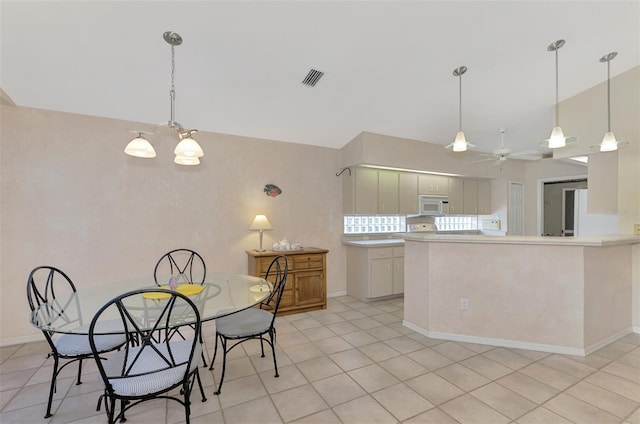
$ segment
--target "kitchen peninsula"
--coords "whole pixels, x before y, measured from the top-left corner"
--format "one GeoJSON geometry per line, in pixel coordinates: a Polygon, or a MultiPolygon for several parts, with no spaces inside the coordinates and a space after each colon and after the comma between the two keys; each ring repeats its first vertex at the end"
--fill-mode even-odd
{"type": "Polygon", "coordinates": [[[528,349],[584,356],[632,331],[632,281],[633,255],[640,251],[632,246],[640,242],[640,237],[619,235],[595,237],[562,238],[506,236],[422,235],[409,233],[405,237],[404,325],[429,337],[475,343],[528,349]]]}

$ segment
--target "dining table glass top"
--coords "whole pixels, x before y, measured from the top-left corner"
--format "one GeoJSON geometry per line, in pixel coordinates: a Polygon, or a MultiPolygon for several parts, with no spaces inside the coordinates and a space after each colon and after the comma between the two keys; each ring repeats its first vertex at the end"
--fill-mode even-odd
{"type": "MultiPolygon", "coordinates": [[[[127,292],[148,288],[159,288],[152,279],[145,279],[104,284],[96,286],[76,287],[77,291],[62,294],[56,292],[56,299],[40,305],[31,313],[30,320],[31,324],[40,329],[57,333],[88,334],[89,326],[96,312],[109,301],[127,292]]],[[[210,273],[203,284],[178,283],[175,290],[184,294],[196,305],[202,322],[228,315],[253,306],[266,299],[273,288],[266,280],[254,276],[225,273],[210,273]]],[[[127,308],[132,311],[132,316],[141,327],[151,328],[154,324],[154,318],[165,306],[169,295],[165,293],[152,292],[141,294],[127,299],[127,308]]],[[[102,319],[95,331],[100,334],[112,334],[122,332],[122,324],[119,316],[114,315],[110,321],[102,319]]],[[[195,322],[195,316],[175,314],[177,327],[195,322]]],[[[165,284],[160,288],[169,288],[165,284]]]]}

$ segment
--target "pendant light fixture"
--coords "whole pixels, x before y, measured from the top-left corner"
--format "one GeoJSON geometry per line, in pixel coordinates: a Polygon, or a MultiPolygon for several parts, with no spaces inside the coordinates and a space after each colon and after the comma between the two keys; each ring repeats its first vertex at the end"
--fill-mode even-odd
{"type": "MultiPolygon", "coordinates": [[[[182,39],[180,35],[172,31],[168,31],[163,34],[164,39],[171,47],[171,79],[170,96],[171,116],[167,126],[175,130],[177,133],[179,141],[174,151],[175,156],[174,163],[182,165],[198,165],[200,162],[199,158],[204,156],[204,152],[198,143],[190,136],[198,130],[193,129],[191,130],[185,130],[181,124],[175,121],[175,87],[174,83],[175,71],[175,56],[174,47],[182,44],[182,39]]],[[[132,156],[144,158],[152,158],[157,155],[152,145],[144,137],[142,132],[136,131],[137,135],[125,148],[125,153],[132,156]]]]}
{"type": "Polygon", "coordinates": [[[628,144],[627,142],[616,140],[614,133],[611,130],[611,117],[610,94],[610,61],[614,59],[617,55],[617,52],[611,52],[599,59],[600,62],[607,62],[607,116],[608,124],[607,131],[604,136],[602,141],[599,145],[589,146],[593,150],[598,150],[602,152],[614,151],[628,144]]]}
{"type": "Polygon", "coordinates": [[[561,39],[550,44],[547,48],[548,51],[555,52],[555,93],[556,97],[555,114],[555,125],[552,130],[550,138],[541,144],[544,146],[552,149],[565,147],[567,140],[575,141],[575,137],[565,137],[559,122],[559,117],[558,74],[558,50],[565,45],[565,40],[561,39]]]}
{"type": "Polygon", "coordinates": [[[467,66],[461,66],[453,70],[453,75],[459,78],[459,128],[453,143],[449,144],[444,148],[451,149],[455,152],[463,152],[470,148],[476,147],[475,145],[467,141],[466,141],[464,133],[462,130],[462,76],[467,70],[467,66]]]}

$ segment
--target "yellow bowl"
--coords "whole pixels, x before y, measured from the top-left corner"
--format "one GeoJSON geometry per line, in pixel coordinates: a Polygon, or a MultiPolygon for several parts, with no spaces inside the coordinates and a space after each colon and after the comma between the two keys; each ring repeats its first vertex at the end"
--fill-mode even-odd
{"type": "MultiPolygon", "coordinates": [[[[187,296],[193,296],[202,292],[204,288],[202,285],[190,284],[182,284],[177,287],[176,291],[187,296]]],[[[157,300],[166,299],[170,297],[170,295],[165,293],[155,292],[150,292],[146,293],[143,293],[143,297],[147,299],[157,300]]],[[[158,288],[165,289],[169,289],[169,285],[163,285],[158,288]]]]}

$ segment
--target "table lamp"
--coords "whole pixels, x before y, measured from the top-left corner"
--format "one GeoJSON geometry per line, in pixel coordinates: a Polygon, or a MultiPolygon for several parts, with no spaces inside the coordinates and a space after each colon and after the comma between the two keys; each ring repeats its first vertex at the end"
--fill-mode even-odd
{"type": "Polygon", "coordinates": [[[256,251],[262,252],[264,251],[263,246],[263,230],[272,230],[273,228],[265,215],[256,215],[252,223],[249,228],[251,230],[259,230],[259,250],[256,251]]]}

